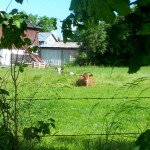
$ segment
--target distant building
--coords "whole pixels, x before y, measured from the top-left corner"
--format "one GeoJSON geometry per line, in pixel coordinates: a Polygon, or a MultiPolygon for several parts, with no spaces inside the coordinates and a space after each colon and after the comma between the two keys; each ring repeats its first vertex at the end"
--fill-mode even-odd
{"type": "MultiPolygon", "coordinates": [[[[27,51],[27,49],[30,47],[23,47],[19,49],[12,48],[12,52],[9,50],[5,48],[1,48],[0,51],[0,61],[1,65],[4,65],[9,66],[10,64],[15,62],[16,56],[18,60],[16,61],[21,61],[24,56],[26,57],[28,61],[32,61],[33,59],[33,61],[37,60],[36,57],[36,55],[32,54],[29,55],[27,51]],[[12,56],[12,63],[11,60],[11,54],[12,56]]],[[[38,33],[40,29],[40,27],[35,26],[30,23],[27,23],[27,27],[26,36],[31,39],[32,45],[30,46],[35,45],[33,46],[38,46],[39,43],[37,42],[39,41],[38,38],[38,33]]],[[[0,38],[2,35],[2,27],[0,27],[0,38]]]]}
{"type": "Polygon", "coordinates": [[[50,32],[39,32],[38,34],[39,46],[50,44],[57,42],[58,40],[59,39],[54,31],[50,32]]]}
{"type": "Polygon", "coordinates": [[[66,42],[68,43],[60,42],[56,42],[54,43],[42,45],[40,45],[40,50],[39,54],[42,60],[52,66],[60,66],[67,62],[73,61],[75,60],[77,55],[78,55],[78,51],[79,45],[75,42],[66,42]]]}

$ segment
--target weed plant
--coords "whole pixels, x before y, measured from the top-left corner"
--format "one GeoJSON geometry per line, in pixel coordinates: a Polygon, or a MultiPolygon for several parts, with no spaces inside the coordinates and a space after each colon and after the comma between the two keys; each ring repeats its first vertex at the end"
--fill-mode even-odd
{"type": "MultiPolygon", "coordinates": [[[[44,138],[43,142],[37,145],[36,149],[66,149],[70,150],[83,149],[100,149],[104,150],[108,149],[115,150],[129,150],[133,148],[134,142],[138,135],[145,130],[150,127],[149,116],[150,118],[150,105],[149,101],[150,93],[149,81],[150,75],[149,67],[143,67],[140,71],[135,74],[127,74],[127,68],[95,67],[65,67],[63,74],[58,74],[54,68],[42,69],[38,69],[26,68],[24,72],[19,77],[19,94],[20,102],[19,106],[20,110],[20,131],[27,126],[34,125],[39,119],[45,121],[50,118],[54,118],[56,122],[56,130],[52,130],[51,133],[57,136],[48,137],[44,138]],[[77,87],[75,83],[78,77],[85,72],[89,72],[93,74],[95,83],[94,87],[77,87]],[[82,135],[80,136],[72,136],[68,137],[62,136],[57,137],[59,135],[82,135]],[[131,135],[117,135],[124,133],[138,133],[131,135]],[[77,75],[72,76],[68,73],[73,72],[77,75]],[[97,135],[98,134],[103,134],[103,136],[97,135]]],[[[12,84],[8,75],[7,78],[7,89],[13,93],[12,84]]],[[[1,77],[5,75],[8,70],[6,69],[0,69],[0,75],[1,77]]]]}

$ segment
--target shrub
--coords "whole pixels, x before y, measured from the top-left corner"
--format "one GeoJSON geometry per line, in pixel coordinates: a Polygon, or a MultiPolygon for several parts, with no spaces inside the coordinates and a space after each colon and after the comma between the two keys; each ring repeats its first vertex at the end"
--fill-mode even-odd
{"type": "Polygon", "coordinates": [[[87,54],[84,52],[83,52],[77,56],[76,61],[75,61],[77,65],[82,66],[83,66],[87,65],[88,59],[87,54]]]}

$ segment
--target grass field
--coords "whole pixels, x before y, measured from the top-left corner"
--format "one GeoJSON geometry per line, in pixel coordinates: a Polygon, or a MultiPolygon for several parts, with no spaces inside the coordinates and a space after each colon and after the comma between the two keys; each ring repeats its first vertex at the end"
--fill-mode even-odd
{"type": "MultiPolygon", "coordinates": [[[[133,142],[138,135],[115,135],[113,136],[108,134],[123,133],[140,133],[150,127],[150,119],[149,121],[150,113],[150,102],[149,104],[150,96],[150,67],[143,67],[140,71],[135,74],[127,74],[128,68],[94,67],[66,67],[63,74],[58,74],[54,68],[44,69],[36,69],[26,68],[24,72],[19,77],[18,82],[20,103],[19,101],[20,117],[20,123],[21,129],[30,125],[34,125],[38,120],[42,120],[46,122],[50,118],[55,119],[56,129],[52,129],[52,134],[59,135],[81,135],[79,136],[60,136],[43,138],[44,141],[36,149],[72,150],[93,149],[97,150],[101,149],[104,150],[108,149],[115,150],[129,150],[133,147],[133,142]],[[95,83],[94,87],[77,87],[75,83],[80,74],[84,73],[89,72],[93,74],[95,83]],[[71,70],[78,75],[72,76],[68,75],[71,70]],[[93,134],[104,134],[104,136],[96,135],[90,135],[93,134]],[[85,134],[91,134],[86,137],[85,134]]],[[[0,76],[5,80],[6,88],[10,93],[9,99],[13,97],[14,89],[12,85],[12,81],[8,69],[0,69],[0,76]]]]}

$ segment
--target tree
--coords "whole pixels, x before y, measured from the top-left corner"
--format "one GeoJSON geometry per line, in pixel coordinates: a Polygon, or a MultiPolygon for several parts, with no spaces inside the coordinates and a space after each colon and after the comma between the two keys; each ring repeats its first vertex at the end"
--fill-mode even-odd
{"type": "MultiPolygon", "coordinates": [[[[6,88],[6,83],[5,78],[2,82],[0,88],[0,123],[1,121],[0,128],[0,138],[1,140],[0,145],[0,149],[4,149],[19,150],[20,148],[20,143],[22,143],[19,136],[21,132],[19,130],[19,98],[18,99],[19,91],[19,84],[18,82],[19,74],[22,73],[27,65],[22,62],[17,64],[17,56],[15,61],[14,62],[14,66],[11,62],[10,71],[11,77],[13,85],[13,91],[11,95],[12,100],[7,97],[10,96],[10,95],[6,88]]],[[[27,38],[26,34],[27,26],[26,19],[27,21],[27,14],[24,12],[20,12],[16,9],[14,9],[9,13],[7,13],[3,11],[0,11],[0,25],[2,29],[2,36],[0,39],[0,48],[6,48],[10,50],[12,53],[12,49],[20,50],[24,46],[28,48],[28,52],[30,53],[37,51],[37,46],[35,46],[31,47],[32,44],[31,39],[27,38]]],[[[51,124],[54,128],[55,127],[53,119],[50,119],[50,123],[45,123],[42,121],[38,121],[39,125],[38,127],[34,126],[28,128],[24,128],[22,132],[22,134],[26,140],[40,139],[39,135],[41,134],[45,135],[50,133],[49,127],[51,124]]],[[[21,3],[24,1],[22,0],[17,0],[15,1],[21,3]]],[[[12,56],[11,59],[12,61],[12,56]]]]}
{"type": "Polygon", "coordinates": [[[73,0],[71,1],[70,10],[74,12],[70,14],[63,22],[62,30],[63,32],[64,41],[66,42],[69,38],[73,36],[72,27],[73,26],[77,27],[77,28],[81,27],[85,28],[84,27],[88,28],[89,24],[94,21],[95,24],[99,24],[99,21],[104,21],[107,23],[113,23],[117,16],[125,16],[125,21],[128,22],[130,30],[132,30],[132,35],[133,33],[135,38],[133,42],[134,47],[132,55],[132,58],[130,59],[129,72],[129,73],[133,73],[139,70],[142,65],[145,64],[150,64],[150,18],[149,20],[150,12],[150,1],[148,0],[137,0],[133,2],[131,4],[129,0],[116,0],[118,1],[110,0],[106,1],[102,0],[90,0],[73,0]],[[132,11],[131,5],[133,5],[133,3],[136,7],[135,11],[132,11]]]}
{"type": "Polygon", "coordinates": [[[130,63],[131,56],[133,55],[134,47],[133,42],[135,38],[136,38],[134,34],[132,34],[132,30],[130,30],[130,24],[126,22],[125,17],[123,16],[118,16],[114,22],[110,27],[107,33],[108,37],[107,41],[108,43],[108,48],[107,46],[109,56],[106,56],[106,62],[104,63],[111,65],[124,66],[128,66],[130,63]],[[109,62],[111,63],[106,63],[109,62]]]}
{"type": "Polygon", "coordinates": [[[36,26],[38,23],[38,15],[28,14],[28,16],[27,21],[31,23],[36,26]]]}
{"type": "Polygon", "coordinates": [[[76,58],[76,63],[80,65],[88,65],[88,64],[92,65],[119,66],[125,66],[129,65],[129,60],[131,56],[133,50],[132,49],[134,48],[132,42],[134,39],[134,37],[130,31],[128,26],[129,26],[125,21],[125,17],[117,17],[114,23],[111,25],[104,22],[100,22],[99,25],[94,25],[89,28],[90,29],[80,31],[76,30],[74,33],[75,38],[72,39],[75,40],[80,43],[80,55],[76,58]]]}
{"type": "Polygon", "coordinates": [[[56,25],[57,21],[56,18],[50,18],[46,16],[40,17],[37,15],[29,14],[27,20],[29,22],[36,26],[40,26],[42,29],[42,31],[47,32],[51,32],[53,30],[57,29],[56,25]]]}
{"type": "Polygon", "coordinates": [[[38,22],[37,25],[41,27],[42,27],[43,31],[45,32],[49,32],[58,28],[56,26],[56,20],[57,22],[56,18],[51,18],[44,16],[42,17],[40,17],[38,22]]]}
{"type": "MultiPolygon", "coordinates": [[[[86,66],[87,64],[94,65],[99,65],[103,64],[102,59],[103,55],[107,50],[107,31],[108,25],[107,25],[103,22],[102,21],[99,25],[91,26],[92,27],[86,30],[85,30],[79,34],[80,38],[77,39],[80,39],[81,44],[80,48],[81,56],[79,56],[79,58],[83,55],[82,52],[85,52],[87,55],[86,66]]],[[[78,59],[77,57],[77,61],[78,63],[78,59]]]]}

